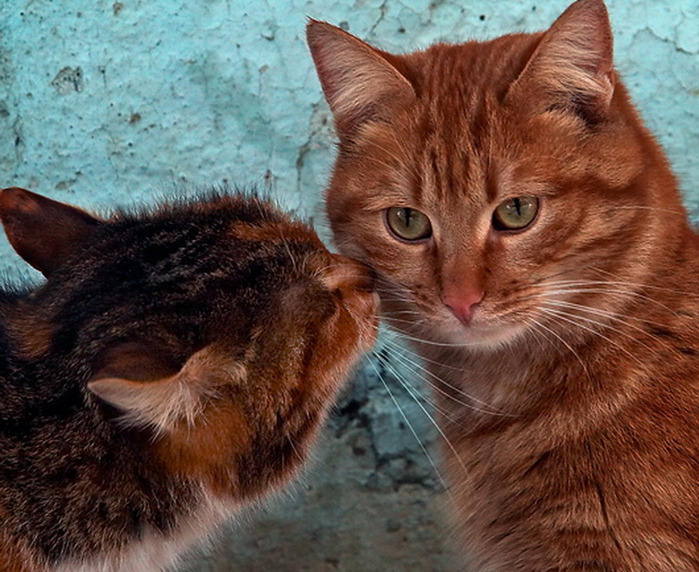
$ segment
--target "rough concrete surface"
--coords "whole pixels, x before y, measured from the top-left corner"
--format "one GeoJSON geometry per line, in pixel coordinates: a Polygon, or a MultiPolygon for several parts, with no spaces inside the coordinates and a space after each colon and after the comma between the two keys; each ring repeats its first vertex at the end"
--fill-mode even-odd
{"type": "MultiPolygon", "coordinates": [[[[70,0],[0,0],[0,187],[18,185],[87,207],[106,210],[116,204],[151,202],[179,187],[181,193],[223,182],[267,188],[288,208],[310,218],[325,237],[321,199],[335,152],[332,125],[303,37],[306,16],[330,21],[384,49],[403,53],[439,40],[487,39],[507,32],[543,30],[568,5],[568,0],[197,0],[70,0]]],[[[443,512],[450,499],[437,473],[439,436],[424,412],[435,413],[421,379],[421,370],[386,338],[365,366],[331,418],[315,460],[290,492],[249,514],[190,563],[189,571],[268,570],[384,570],[449,571],[460,569],[443,512]],[[404,389],[399,379],[417,389],[404,389]]],[[[667,149],[694,217],[699,217],[699,0],[608,0],[615,35],[616,64],[648,124],[667,149]]],[[[0,239],[0,269],[10,277],[37,278],[12,256],[3,235],[0,239]]]]}

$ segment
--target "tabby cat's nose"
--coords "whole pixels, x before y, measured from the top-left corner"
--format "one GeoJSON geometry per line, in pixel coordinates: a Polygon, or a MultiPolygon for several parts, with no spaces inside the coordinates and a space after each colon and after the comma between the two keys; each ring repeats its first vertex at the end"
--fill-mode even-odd
{"type": "Polygon", "coordinates": [[[462,324],[467,325],[471,322],[474,310],[483,298],[483,291],[476,291],[463,294],[457,296],[453,295],[447,296],[443,299],[444,304],[449,308],[454,315],[462,324]]]}

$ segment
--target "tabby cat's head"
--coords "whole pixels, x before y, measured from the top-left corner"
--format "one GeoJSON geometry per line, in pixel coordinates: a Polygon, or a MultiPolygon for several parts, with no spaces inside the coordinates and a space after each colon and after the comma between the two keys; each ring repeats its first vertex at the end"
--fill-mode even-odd
{"type": "Polygon", "coordinates": [[[336,27],[312,20],[308,25],[308,40],[322,86],[334,116],[341,145],[327,199],[327,211],[339,249],[374,266],[381,280],[383,310],[389,322],[414,334],[495,346],[518,339],[536,323],[547,329],[565,329],[565,306],[551,307],[550,302],[593,306],[602,313],[614,310],[630,299],[619,292],[632,287],[613,282],[642,282],[649,258],[657,255],[658,236],[685,222],[672,176],[659,149],[640,122],[613,68],[611,29],[603,0],[578,0],[545,33],[508,35],[489,41],[452,45],[440,44],[408,55],[393,55],[372,47],[336,27]],[[664,225],[659,220],[660,209],[678,214],[664,225]]]}
{"type": "Polygon", "coordinates": [[[204,478],[211,486],[251,495],[276,482],[303,460],[303,453],[352,364],[375,338],[377,302],[371,275],[364,266],[345,257],[329,253],[309,227],[286,216],[267,202],[252,197],[213,195],[199,201],[164,206],[153,212],[116,215],[108,219],[98,219],[80,210],[15,187],[0,192],[0,218],[16,251],[49,279],[21,303],[9,325],[24,363],[62,364],[83,381],[86,402],[116,416],[115,422],[153,434],[159,456],[174,473],[204,478]]]}

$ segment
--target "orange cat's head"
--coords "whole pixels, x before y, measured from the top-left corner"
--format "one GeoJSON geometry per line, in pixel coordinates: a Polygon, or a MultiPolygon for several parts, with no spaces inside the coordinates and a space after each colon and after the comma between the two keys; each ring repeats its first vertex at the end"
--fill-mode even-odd
{"type": "Polygon", "coordinates": [[[661,151],[641,123],[613,67],[611,29],[603,0],[578,0],[544,33],[507,35],[491,41],[437,46],[407,55],[394,55],[374,48],[330,24],[311,20],[308,26],[308,40],[325,96],[333,113],[339,138],[339,153],[327,197],[327,210],[336,241],[341,250],[374,266],[381,280],[383,313],[393,325],[417,336],[459,342],[476,342],[492,348],[521,338],[524,332],[562,330],[569,305],[592,307],[599,317],[619,309],[633,296],[634,285],[644,280],[650,259],[662,257],[660,236],[666,246],[686,223],[675,182],[661,151]]]}

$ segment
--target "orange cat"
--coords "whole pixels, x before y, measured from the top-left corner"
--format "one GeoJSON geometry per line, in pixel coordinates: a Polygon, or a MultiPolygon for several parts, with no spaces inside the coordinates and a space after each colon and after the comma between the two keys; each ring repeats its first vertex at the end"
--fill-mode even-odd
{"type": "Polygon", "coordinates": [[[447,464],[465,550],[477,570],[699,570],[699,242],[688,222],[674,178],[664,154],[639,117],[613,67],[611,28],[602,0],[578,0],[544,33],[507,35],[485,43],[441,44],[405,56],[385,53],[328,24],[312,21],[307,29],[310,48],[339,134],[339,153],[327,196],[327,212],[340,250],[373,266],[378,273],[384,317],[410,340],[436,385],[442,429],[448,439],[447,464]]]}

